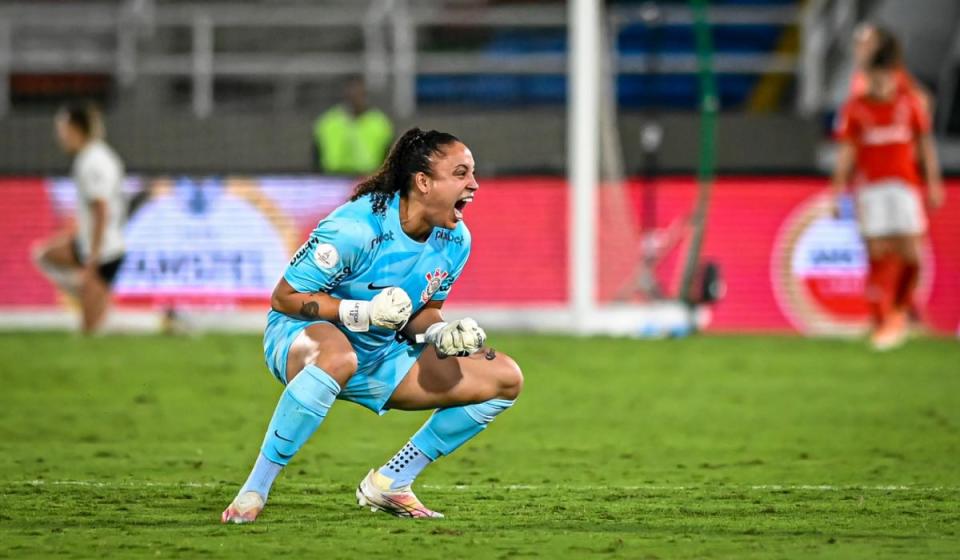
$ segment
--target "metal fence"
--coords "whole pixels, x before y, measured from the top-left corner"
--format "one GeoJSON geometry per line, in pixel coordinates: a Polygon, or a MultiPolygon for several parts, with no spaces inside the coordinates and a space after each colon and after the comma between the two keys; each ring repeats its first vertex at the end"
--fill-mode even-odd
{"type": "MultiPolygon", "coordinates": [[[[122,87],[130,87],[143,77],[190,80],[192,113],[202,118],[215,111],[214,81],[222,77],[246,77],[272,84],[362,73],[372,91],[390,92],[395,115],[406,118],[417,110],[416,82],[417,76],[471,74],[565,75],[567,68],[566,53],[514,54],[506,59],[463,48],[454,53],[423,50],[421,36],[433,28],[565,28],[568,18],[564,2],[518,5],[490,5],[452,1],[382,0],[287,3],[155,2],[151,0],[125,0],[114,2],[60,2],[56,4],[17,1],[0,5],[0,83],[4,89],[11,74],[21,72],[94,72],[112,75],[122,87]],[[230,51],[217,44],[218,33],[235,28],[278,34],[307,29],[322,34],[344,29],[363,37],[359,48],[347,51],[317,50],[294,53],[275,52],[266,43],[254,53],[230,51]],[[190,36],[186,52],[156,39],[170,30],[190,36]]],[[[692,14],[685,4],[666,4],[654,9],[647,5],[612,5],[607,13],[608,37],[615,37],[623,26],[654,19],[667,26],[691,22],[692,14]]],[[[800,15],[793,5],[748,6],[714,6],[708,13],[712,24],[796,24],[800,15]]],[[[740,74],[797,73],[796,54],[719,54],[716,60],[716,71],[740,74]]],[[[694,54],[660,53],[655,70],[660,74],[694,73],[696,66],[694,54]]],[[[621,54],[613,57],[613,71],[623,75],[648,73],[652,70],[648,54],[621,54]]],[[[0,89],[0,116],[10,110],[10,92],[0,89]]]]}

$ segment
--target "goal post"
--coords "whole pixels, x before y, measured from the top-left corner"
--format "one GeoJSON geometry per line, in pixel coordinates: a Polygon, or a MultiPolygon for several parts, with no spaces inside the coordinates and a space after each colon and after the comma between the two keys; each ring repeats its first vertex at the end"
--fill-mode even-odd
{"type": "MultiPolygon", "coordinates": [[[[567,158],[569,186],[568,211],[568,305],[564,314],[566,330],[581,334],[603,334],[651,337],[684,334],[694,329],[699,310],[685,304],[683,298],[668,300],[611,296],[611,287],[629,282],[635,271],[635,262],[643,253],[643,241],[620,161],[617,171],[620,143],[617,121],[616,73],[614,51],[616,38],[608,35],[604,3],[593,0],[569,0],[568,5],[568,87],[567,158]]],[[[713,84],[708,57],[706,64],[701,63],[701,84],[713,84]]],[[[710,171],[701,173],[702,183],[708,186],[712,163],[701,167],[710,171]]],[[[711,131],[700,144],[713,149],[711,131]]],[[[705,210],[705,201],[698,204],[701,224],[705,210]]],[[[706,21],[702,1],[699,15],[706,21]]],[[[715,92],[712,97],[714,120],[716,99],[715,92]]],[[[689,291],[690,280],[684,279],[684,287],[689,291]]],[[[690,254],[694,266],[699,257],[690,254]]]]}
{"type": "Polygon", "coordinates": [[[571,194],[569,199],[568,282],[572,327],[583,334],[590,330],[590,318],[596,313],[597,229],[597,190],[599,178],[600,62],[600,3],[595,0],[568,0],[568,98],[567,157],[571,194]]]}

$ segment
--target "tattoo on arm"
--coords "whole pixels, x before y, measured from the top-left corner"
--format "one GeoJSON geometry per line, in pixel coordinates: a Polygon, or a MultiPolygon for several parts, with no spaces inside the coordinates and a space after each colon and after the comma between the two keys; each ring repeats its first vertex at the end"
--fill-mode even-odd
{"type": "Polygon", "coordinates": [[[319,319],[319,306],[317,302],[311,301],[307,301],[302,304],[300,311],[300,315],[306,318],[311,319],[319,319]]]}

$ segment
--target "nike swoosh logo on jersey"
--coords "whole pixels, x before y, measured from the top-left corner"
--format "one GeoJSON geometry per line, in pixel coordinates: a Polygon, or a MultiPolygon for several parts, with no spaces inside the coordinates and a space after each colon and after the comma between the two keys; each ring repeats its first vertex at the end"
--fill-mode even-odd
{"type": "Polygon", "coordinates": [[[372,291],[378,291],[391,287],[393,286],[378,286],[372,283],[368,283],[368,289],[372,291]]]}

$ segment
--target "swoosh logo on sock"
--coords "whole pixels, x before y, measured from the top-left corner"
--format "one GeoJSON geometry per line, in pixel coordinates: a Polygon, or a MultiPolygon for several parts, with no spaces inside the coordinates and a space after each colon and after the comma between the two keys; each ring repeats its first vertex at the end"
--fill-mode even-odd
{"type": "Polygon", "coordinates": [[[286,442],[293,443],[293,440],[285,438],[278,433],[278,430],[275,430],[274,435],[276,437],[286,442]]]}
{"type": "Polygon", "coordinates": [[[274,450],[277,455],[282,459],[287,460],[291,459],[294,455],[294,453],[288,454],[281,453],[280,451],[276,449],[276,447],[275,446],[274,450]]]}

